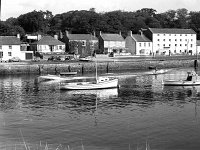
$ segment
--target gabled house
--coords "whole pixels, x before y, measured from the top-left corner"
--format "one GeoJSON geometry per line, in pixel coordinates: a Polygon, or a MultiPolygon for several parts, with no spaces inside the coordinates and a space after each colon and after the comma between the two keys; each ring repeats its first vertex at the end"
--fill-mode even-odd
{"type": "Polygon", "coordinates": [[[101,33],[100,31],[99,44],[100,53],[108,54],[112,52],[115,53],[119,53],[124,51],[125,49],[125,41],[123,37],[121,36],[121,32],[118,34],[109,34],[101,33]]]}
{"type": "Polygon", "coordinates": [[[97,52],[98,48],[98,39],[95,35],[89,34],[70,34],[67,30],[65,35],[64,33],[64,35],[62,40],[65,44],[66,42],[66,52],[68,52],[72,54],[80,55],[80,57],[83,57],[90,56],[97,52]]]}
{"type": "Polygon", "coordinates": [[[126,41],[126,45],[127,51],[131,53],[133,55],[151,55],[152,53],[152,43],[145,35],[141,34],[132,34],[132,31],[129,31],[128,35],[125,40],[126,41]]]}
{"type": "Polygon", "coordinates": [[[51,36],[41,36],[38,40],[38,41],[31,43],[30,46],[31,48],[30,49],[35,52],[44,53],[64,53],[65,51],[65,43],[62,42],[57,39],[57,36],[55,36],[55,38],[51,36]]]}
{"type": "Polygon", "coordinates": [[[25,60],[32,59],[33,57],[33,52],[27,51],[22,49],[21,46],[22,46],[21,44],[23,43],[21,43],[19,35],[17,36],[19,37],[13,36],[0,36],[0,60],[3,61],[9,61],[7,60],[14,58],[12,57],[17,57],[21,59],[21,60],[25,60]]]}
{"type": "Polygon", "coordinates": [[[151,40],[153,44],[153,53],[158,54],[166,55],[177,54],[196,54],[196,37],[197,39],[196,33],[194,30],[190,29],[186,29],[168,28],[149,28],[144,30],[143,29],[143,34],[151,40]]]}

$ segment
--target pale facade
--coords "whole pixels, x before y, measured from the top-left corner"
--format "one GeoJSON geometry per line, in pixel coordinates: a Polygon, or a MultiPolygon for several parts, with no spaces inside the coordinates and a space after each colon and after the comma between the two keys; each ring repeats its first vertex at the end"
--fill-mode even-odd
{"type": "Polygon", "coordinates": [[[3,61],[9,61],[7,60],[14,58],[12,57],[17,57],[21,59],[22,60],[32,59],[33,53],[34,52],[28,51],[21,51],[21,44],[20,39],[14,36],[0,36],[0,60],[3,61]]]}
{"type": "Polygon", "coordinates": [[[128,52],[129,52],[133,55],[151,55],[152,53],[152,42],[146,37],[142,34],[143,35],[137,34],[132,34],[132,31],[129,31],[128,35],[125,40],[126,44],[126,48],[128,52]]]}
{"type": "Polygon", "coordinates": [[[149,28],[148,30],[144,32],[144,34],[151,38],[153,45],[153,53],[156,54],[166,55],[177,54],[196,54],[196,33],[191,29],[163,29],[149,28]]]}

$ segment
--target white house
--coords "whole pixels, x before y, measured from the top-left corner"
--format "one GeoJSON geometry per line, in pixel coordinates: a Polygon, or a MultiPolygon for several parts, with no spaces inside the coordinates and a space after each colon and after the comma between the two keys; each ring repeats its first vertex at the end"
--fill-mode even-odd
{"type": "Polygon", "coordinates": [[[143,30],[143,32],[145,35],[147,37],[152,41],[153,45],[153,53],[156,54],[170,55],[173,54],[196,54],[196,33],[194,30],[190,29],[185,29],[167,28],[148,28],[147,30],[143,30]]]}
{"type": "Polygon", "coordinates": [[[14,57],[18,57],[22,60],[32,59],[33,55],[33,52],[29,51],[21,51],[21,43],[20,39],[14,36],[0,36],[0,60],[3,61],[7,61],[12,58],[14,57]]]}
{"type": "Polygon", "coordinates": [[[152,53],[152,43],[145,35],[141,34],[132,34],[132,31],[129,31],[128,35],[125,40],[126,44],[126,47],[129,52],[133,55],[151,55],[152,53]]]}
{"type": "Polygon", "coordinates": [[[57,39],[57,37],[53,38],[52,36],[43,36],[39,39],[37,39],[39,40],[35,42],[30,44],[31,48],[32,51],[36,51],[40,53],[61,53],[65,52],[65,43],[62,42],[57,39]]]}

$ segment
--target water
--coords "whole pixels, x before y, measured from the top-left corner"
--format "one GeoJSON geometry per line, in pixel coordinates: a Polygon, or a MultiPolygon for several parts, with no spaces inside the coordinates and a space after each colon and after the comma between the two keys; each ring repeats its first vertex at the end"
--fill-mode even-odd
{"type": "Polygon", "coordinates": [[[158,150],[200,150],[200,142],[200,87],[164,87],[161,83],[162,79],[176,79],[185,78],[188,70],[184,69],[180,70],[175,69],[168,73],[156,76],[152,75],[144,75],[140,72],[135,73],[111,74],[119,78],[120,89],[113,89],[86,91],[59,91],[59,83],[53,82],[37,82],[37,76],[12,76],[0,77],[0,149],[29,149],[45,149],[45,146],[51,149],[96,150],[133,150],[137,149],[142,150],[146,149],[146,143],[148,143],[151,149],[158,150]]]}

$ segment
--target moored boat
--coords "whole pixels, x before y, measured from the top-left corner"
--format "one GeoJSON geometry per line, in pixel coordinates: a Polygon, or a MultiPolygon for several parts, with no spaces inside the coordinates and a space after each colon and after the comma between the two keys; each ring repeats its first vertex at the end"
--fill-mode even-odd
{"type": "Polygon", "coordinates": [[[100,77],[94,82],[77,82],[65,83],[61,83],[60,85],[60,89],[63,90],[88,90],[103,89],[114,88],[118,87],[118,79],[111,79],[107,77],[100,77]]]}
{"type": "Polygon", "coordinates": [[[186,80],[166,80],[162,81],[162,84],[168,86],[193,86],[200,85],[200,77],[194,72],[188,72],[188,75],[186,80]]]}

